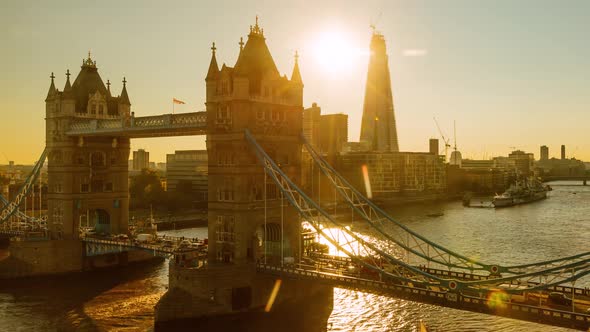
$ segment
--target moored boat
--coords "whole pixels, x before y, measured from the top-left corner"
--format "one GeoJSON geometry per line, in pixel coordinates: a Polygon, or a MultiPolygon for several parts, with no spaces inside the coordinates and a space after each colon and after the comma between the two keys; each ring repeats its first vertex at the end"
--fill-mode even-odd
{"type": "Polygon", "coordinates": [[[547,197],[548,187],[537,180],[532,179],[528,179],[523,181],[518,181],[514,184],[510,186],[510,188],[500,195],[495,195],[492,202],[495,207],[505,207],[528,203],[544,199],[547,197]]]}

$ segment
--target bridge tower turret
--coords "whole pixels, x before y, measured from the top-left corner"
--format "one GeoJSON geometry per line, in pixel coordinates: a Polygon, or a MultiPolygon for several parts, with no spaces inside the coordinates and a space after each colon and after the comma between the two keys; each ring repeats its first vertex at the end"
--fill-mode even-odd
{"type": "Polygon", "coordinates": [[[46,146],[48,150],[48,224],[53,238],[78,238],[80,224],[93,226],[99,231],[110,233],[126,233],[128,221],[128,173],[129,139],[122,137],[73,137],[65,134],[81,120],[98,119],[107,119],[113,121],[126,121],[129,115],[130,105],[124,80],[121,96],[111,97],[110,88],[106,88],[98,72],[96,62],[92,60],[89,53],[88,58],[83,60],[80,72],[72,84],[70,80],[70,71],[66,72],[66,81],[63,91],[56,90],[52,73],[51,84],[46,100],[46,146]]]}

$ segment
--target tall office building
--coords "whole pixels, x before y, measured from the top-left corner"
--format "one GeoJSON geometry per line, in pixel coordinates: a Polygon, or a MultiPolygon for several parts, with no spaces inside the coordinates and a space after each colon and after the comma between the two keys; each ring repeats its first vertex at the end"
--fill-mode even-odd
{"type": "Polygon", "coordinates": [[[166,161],[167,191],[183,191],[189,188],[193,196],[193,200],[198,201],[207,201],[208,189],[208,156],[206,150],[184,150],[177,151],[173,154],[167,154],[166,161]]]}
{"type": "Polygon", "coordinates": [[[439,154],[439,140],[434,138],[431,138],[429,141],[429,151],[430,153],[438,156],[439,154]]]}
{"type": "Polygon", "coordinates": [[[143,149],[140,149],[136,151],[133,151],[133,170],[140,170],[149,168],[149,152],[148,152],[143,149]]]}
{"type": "Polygon", "coordinates": [[[321,108],[314,102],[310,108],[304,109],[303,114],[303,135],[308,142],[314,146],[318,147],[319,145],[320,130],[321,108]]]}
{"type": "Polygon", "coordinates": [[[370,49],[371,53],[369,62],[362,119],[360,141],[371,144],[373,151],[390,152],[398,152],[399,150],[394,110],[389,67],[384,36],[374,31],[370,45],[370,49]]]}
{"type": "Polygon", "coordinates": [[[348,141],[348,115],[344,114],[327,114],[325,115],[321,115],[320,120],[319,143],[321,151],[329,154],[340,153],[344,144],[348,141]]]}
{"type": "Polygon", "coordinates": [[[566,159],[566,154],[565,145],[561,145],[561,159],[564,160],[566,159]]]}
{"type": "Polygon", "coordinates": [[[549,150],[547,146],[545,145],[544,145],[540,147],[540,160],[548,160],[549,158],[549,150]]]}

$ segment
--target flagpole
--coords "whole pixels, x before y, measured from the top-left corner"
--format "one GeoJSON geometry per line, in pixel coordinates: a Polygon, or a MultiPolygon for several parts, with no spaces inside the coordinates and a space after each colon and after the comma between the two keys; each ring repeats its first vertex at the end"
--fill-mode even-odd
{"type": "Polygon", "coordinates": [[[172,114],[174,114],[174,109],[175,105],[174,107],[175,103],[173,98],[173,109],[172,114]]]}

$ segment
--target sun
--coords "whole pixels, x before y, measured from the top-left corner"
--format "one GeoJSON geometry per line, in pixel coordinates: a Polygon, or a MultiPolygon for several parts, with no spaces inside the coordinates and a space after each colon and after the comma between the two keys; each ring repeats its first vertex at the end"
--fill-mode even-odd
{"type": "Polygon", "coordinates": [[[312,53],[315,60],[322,69],[331,72],[337,72],[348,69],[359,64],[358,63],[359,58],[362,54],[359,48],[352,43],[350,37],[343,31],[335,29],[321,31],[314,40],[312,47],[313,52],[312,53]]]}

